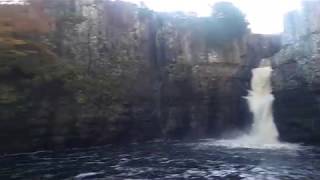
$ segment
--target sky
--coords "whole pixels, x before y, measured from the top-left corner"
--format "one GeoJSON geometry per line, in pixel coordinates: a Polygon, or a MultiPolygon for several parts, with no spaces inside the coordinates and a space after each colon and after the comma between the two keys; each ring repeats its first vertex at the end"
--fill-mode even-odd
{"type": "MultiPolygon", "coordinates": [[[[253,33],[268,34],[275,34],[283,32],[283,18],[286,13],[293,10],[301,8],[300,7],[301,0],[222,0],[225,1],[230,1],[240,9],[246,16],[247,20],[250,24],[250,27],[253,33]]],[[[211,6],[216,2],[222,1],[220,0],[123,0],[139,4],[142,2],[150,8],[156,11],[167,12],[181,11],[188,12],[194,12],[200,16],[206,16],[210,15],[211,10],[211,6]]],[[[0,6],[3,2],[4,4],[17,3],[24,0],[0,0],[0,6]]]]}
{"type": "Polygon", "coordinates": [[[22,0],[0,0],[0,5],[5,4],[21,4],[22,2],[22,0]]]}
{"type": "MultiPolygon", "coordinates": [[[[253,33],[270,34],[274,34],[283,32],[283,16],[288,12],[292,10],[300,8],[300,0],[223,0],[225,1],[229,1],[231,2],[244,12],[249,23],[250,23],[250,27],[253,33]]],[[[142,1],[150,8],[156,11],[167,12],[179,11],[188,12],[194,12],[201,16],[205,16],[210,15],[211,7],[215,2],[219,2],[221,0],[125,0],[131,2],[138,3],[138,4],[142,1]]]]}

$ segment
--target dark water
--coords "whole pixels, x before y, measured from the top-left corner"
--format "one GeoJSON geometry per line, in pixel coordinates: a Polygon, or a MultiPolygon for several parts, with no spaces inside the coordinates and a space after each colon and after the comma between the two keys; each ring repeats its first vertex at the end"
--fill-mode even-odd
{"type": "Polygon", "coordinates": [[[228,179],[232,180],[245,179],[261,179],[271,180],[275,179],[320,180],[320,148],[316,147],[301,147],[297,149],[255,149],[218,146],[207,139],[201,142],[186,143],[182,142],[153,142],[141,144],[132,144],[120,147],[112,146],[89,148],[91,149],[77,149],[60,152],[38,152],[27,154],[4,156],[0,157],[0,180],[13,179],[104,179],[110,180],[131,179],[199,179],[228,179]]]}

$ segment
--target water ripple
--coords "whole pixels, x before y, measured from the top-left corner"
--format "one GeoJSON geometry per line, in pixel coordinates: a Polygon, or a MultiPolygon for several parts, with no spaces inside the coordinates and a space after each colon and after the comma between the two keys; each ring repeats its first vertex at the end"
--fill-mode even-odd
{"type": "Polygon", "coordinates": [[[151,179],[160,180],[165,179],[169,180],[182,179],[227,179],[238,180],[242,179],[247,180],[267,179],[274,180],[308,179],[320,180],[320,148],[316,147],[311,147],[299,146],[299,148],[276,148],[258,149],[239,146],[227,146],[226,141],[222,145],[220,141],[210,140],[204,140],[199,142],[176,142],[170,143],[161,141],[139,144],[132,144],[125,146],[114,146],[98,147],[87,149],[75,149],[62,152],[39,152],[23,154],[9,155],[0,157],[0,179],[106,179],[110,180],[131,179],[151,179]]]}

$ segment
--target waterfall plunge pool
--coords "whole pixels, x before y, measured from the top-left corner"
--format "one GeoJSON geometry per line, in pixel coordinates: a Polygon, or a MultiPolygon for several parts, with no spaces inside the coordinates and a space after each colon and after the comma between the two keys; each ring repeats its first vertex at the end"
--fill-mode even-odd
{"type": "Polygon", "coordinates": [[[270,79],[272,70],[270,67],[261,67],[253,70],[253,77],[249,94],[246,98],[250,109],[253,115],[253,124],[250,133],[231,140],[216,140],[210,139],[193,142],[172,141],[168,142],[160,141],[122,146],[109,146],[84,149],[76,149],[59,152],[38,152],[26,154],[9,155],[0,157],[0,179],[105,179],[110,180],[135,179],[139,180],[144,179],[172,180],[187,179],[218,179],[225,179],[236,180],[240,179],[255,180],[286,180],[299,179],[320,180],[320,147],[302,146],[278,142],[278,132],[273,122],[272,107],[273,98],[270,79]]]}
{"type": "Polygon", "coordinates": [[[109,146],[84,149],[76,149],[57,152],[38,152],[26,154],[9,155],[0,157],[0,179],[104,179],[111,180],[134,179],[156,179],[160,180],[165,179],[175,180],[184,179],[195,179],[199,180],[204,179],[229,179],[233,180],[244,179],[252,180],[261,179],[279,179],[283,180],[300,179],[316,180],[320,179],[320,147],[302,146],[283,146],[263,148],[258,149],[240,146],[234,146],[229,142],[218,140],[207,139],[195,142],[186,142],[178,141],[166,142],[160,141],[138,144],[131,144],[124,146],[109,146]]]}

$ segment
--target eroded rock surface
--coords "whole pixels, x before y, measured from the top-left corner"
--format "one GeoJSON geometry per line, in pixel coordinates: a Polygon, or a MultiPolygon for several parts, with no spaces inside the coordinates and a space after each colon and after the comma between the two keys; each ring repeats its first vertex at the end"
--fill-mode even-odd
{"type": "Polygon", "coordinates": [[[318,130],[320,127],[320,105],[319,97],[320,79],[320,26],[318,18],[320,11],[320,1],[305,1],[302,10],[289,13],[285,19],[285,31],[282,40],[283,43],[281,51],[275,55],[272,59],[274,69],[273,81],[274,91],[276,98],[274,109],[276,122],[283,140],[319,143],[320,138],[320,134],[318,130]]]}
{"type": "MultiPolygon", "coordinates": [[[[12,107],[5,104],[7,109],[2,109],[4,126],[0,126],[0,139],[7,145],[1,146],[0,151],[8,152],[96,145],[129,141],[139,141],[157,138],[189,138],[220,137],[233,131],[245,129],[250,123],[251,119],[245,99],[250,82],[252,68],[257,66],[261,59],[273,55],[279,48],[279,36],[265,36],[246,33],[225,43],[213,46],[209,45],[207,37],[216,35],[207,33],[205,19],[174,13],[157,13],[136,5],[119,1],[114,1],[62,0],[52,1],[46,1],[47,11],[55,21],[55,31],[42,39],[56,54],[60,63],[69,68],[69,64],[74,69],[70,74],[62,72],[52,78],[45,73],[28,77],[18,76],[22,84],[26,81],[32,82],[37,88],[31,89],[27,99],[21,103],[12,98],[12,107]],[[44,77],[46,83],[38,87],[37,76],[44,77]],[[14,103],[20,103],[20,108],[14,103]]],[[[7,81],[2,91],[15,98],[19,93],[26,97],[26,94],[7,81]]]]}

